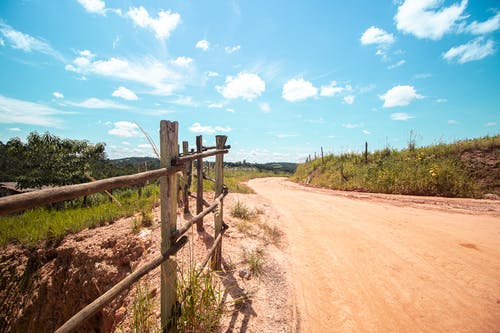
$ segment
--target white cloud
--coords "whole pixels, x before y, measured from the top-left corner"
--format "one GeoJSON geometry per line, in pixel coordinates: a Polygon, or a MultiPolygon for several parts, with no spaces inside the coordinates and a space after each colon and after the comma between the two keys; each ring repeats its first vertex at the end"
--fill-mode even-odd
{"type": "Polygon", "coordinates": [[[246,100],[250,101],[256,98],[262,94],[265,90],[265,83],[257,74],[247,73],[241,72],[236,77],[228,76],[226,77],[225,86],[216,86],[217,91],[222,94],[225,98],[229,99],[233,99],[241,97],[246,100]]]}
{"type": "Polygon", "coordinates": [[[495,16],[483,22],[480,22],[474,21],[468,25],[465,29],[468,32],[478,35],[490,33],[500,29],[500,12],[498,12],[495,16]]]}
{"type": "Polygon", "coordinates": [[[459,64],[463,64],[471,61],[475,61],[480,60],[490,55],[494,54],[494,43],[491,39],[484,42],[482,37],[479,37],[465,44],[450,48],[448,51],[443,54],[443,58],[451,63],[455,59],[459,64]]]}
{"type": "Polygon", "coordinates": [[[451,125],[455,125],[458,124],[458,121],[454,120],[448,120],[447,123],[451,125]]]}
{"type": "Polygon", "coordinates": [[[207,71],[205,74],[209,77],[218,77],[219,75],[219,73],[212,71],[207,71]]]}
{"type": "Polygon", "coordinates": [[[175,91],[182,88],[193,76],[189,69],[172,66],[168,67],[167,64],[152,57],[145,57],[135,60],[131,60],[113,57],[105,60],[93,60],[94,55],[90,54],[86,56],[82,55],[74,60],[72,64],[65,65],[66,70],[86,75],[93,74],[117,79],[137,82],[153,88],[150,94],[161,95],[171,95],[175,91]]]}
{"type": "Polygon", "coordinates": [[[435,100],[437,101],[435,102],[440,103],[446,103],[448,100],[445,98],[439,98],[435,100]]]}
{"type": "Polygon", "coordinates": [[[18,123],[48,127],[60,128],[63,122],[61,119],[56,117],[56,115],[66,113],[45,105],[11,98],[0,95],[0,123],[14,124],[18,123]]]}
{"type": "Polygon", "coordinates": [[[187,67],[193,62],[193,58],[181,56],[172,61],[172,63],[178,66],[183,67],[187,67]]]}
{"type": "Polygon", "coordinates": [[[116,36],[114,40],[113,41],[112,46],[114,50],[119,44],[120,42],[120,36],[116,36]]]}
{"type": "Polygon", "coordinates": [[[116,136],[128,138],[133,137],[137,137],[141,136],[141,134],[138,127],[135,123],[127,121],[119,121],[114,123],[114,127],[108,131],[108,134],[116,136]]]}
{"type": "Polygon", "coordinates": [[[413,86],[406,85],[402,86],[403,85],[397,85],[390,89],[384,95],[379,96],[384,102],[383,107],[390,108],[388,107],[404,106],[408,105],[414,100],[423,98],[423,96],[418,94],[413,86]]]}
{"type": "Polygon", "coordinates": [[[342,124],[342,127],[349,129],[352,129],[357,128],[363,126],[363,124],[359,124],[345,123],[347,124],[342,124]]]}
{"type": "Polygon", "coordinates": [[[119,97],[126,100],[138,100],[138,96],[132,91],[122,86],[119,87],[119,88],[115,90],[112,94],[112,96],[117,97],[119,97]]]}
{"type": "Polygon", "coordinates": [[[131,143],[127,141],[122,141],[121,144],[126,145],[131,145],[131,143]]]}
{"type": "Polygon", "coordinates": [[[60,98],[58,99],[64,98],[64,95],[62,93],[55,91],[54,93],[53,91],[53,96],[56,98],[60,98]]]}
{"type": "Polygon", "coordinates": [[[87,12],[99,14],[101,15],[105,15],[105,9],[106,5],[104,1],[100,0],[78,0],[79,3],[84,7],[87,12]]]}
{"type": "Polygon", "coordinates": [[[362,130],[363,134],[368,135],[372,134],[371,133],[370,131],[366,130],[362,130]]]}
{"type": "Polygon", "coordinates": [[[220,132],[231,132],[232,129],[230,127],[226,127],[216,126],[215,127],[209,126],[202,126],[200,123],[196,122],[189,127],[189,130],[194,133],[213,134],[220,132]]]}
{"type": "Polygon", "coordinates": [[[8,128],[9,131],[13,132],[17,132],[21,131],[21,129],[17,127],[12,127],[14,128],[8,128]]]}
{"type": "Polygon", "coordinates": [[[229,54],[239,51],[241,49],[240,45],[235,45],[237,46],[227,46],[224,48],[225,52],[229,54]]]}
{"type": "Polygon", "coordinates": [[[22,32],[18,31],[14,29],[10,26],[0,21],[0,31],[11,47],[15,49],[19,49],[25,52],[29,52],[30,53],[34,51],[49,55],[59,60],[63,61],[63,57],[56,51],[45,41],[41,39],[36,38],[22,32]]]}
{"type": "Polygon", "coordinates": [[[375,44],[381,46],[387,46],[392,44],[395,40],[393,34],[387,33],[385,30],[372,26],[366,30],[361,37],[360,40],[363,45],[375,44]]]}
{"type": "Polygon", "coordinates": [[[215,108],[219,109],[223,107],[223,104],[221,103],[212,103],[208,105],[208,108],[215,108]]]}
{"type": "Polygon", "coordinates": [[[488,127],[492,127],[497,125],[497,123],[495,122],[488,122],[483,126],[488,127]]]}
{"type": "Polygon", "coordinates": [[[432,77],[432,74],[428,73],[419,73],[414,75],[414,79],[424,79],[432,77]]]}
{"type": "Polygon", "coordinates": [[[170,103],[184,106],[188,106],[197,107],[198,105],[198,103],[194,102],[192,96],[180,96],[175,100],[168,102],[170,103]]]}
{"type": "Polygon", "coordinates": [[[302,101],[308,98],[314,97],[318,94],[318,89],[312,85],[312,83],[303,79],[302,77],[298,79],[291,79],[283,85],[282,96],[286,101],[293,102],[302,101]]]}
{"type": "Polygon", "coordinates": [[[89,98],[82,102],[68,102],[68,104],[73,106],[85,108],[96,109],[129,109],[130,107],[122,104],[116,103],[112,101],[108,100],[104,100],[96,98],[89,98]]]}
{"type": "Polygon", "coordinates": [[[388,66],[388,69],[393,69],[401,66],[405,64],[407,62],[404,60],[400,60],[400,61],[392,65],[388,66]]]}
{"type": "Polygon", "coordinates": [[[226,111],[230,113],[234,113],[236,111],[232,108],[226,108],[226,111]]]}
{"type": "Polygon", "coordinates": [[[160,11],[156,19],[151,17],[146,9],[142,6],[138,7],[133,7],[129,9],[126,15],[132,19],[136,25],[142,28],[149,29],[155,32],[155,37],[161,40],[168,39],[171,33],[177,26],[181,21],[181,16],[177,13],[169,11],[160,11]]]}
{"type": "Polygon", "coordinates": [[[345,88],[340,86],[337,86],[337,82],[336,81],[332,81],[329,85],[321,86],[320,92],[320,96],[324,96],[328,97],[333,96],[337,94],[339,94],[343,92],[345,88]]]}
{"type": "Polygon", "coordinates": [[[196,43],[195,47],[204,50],[202,51],[207,51],[209,49],[210,45],[210,43],[206,40],[200,40],[196,43]]]}
{"type": "Polygon", "coordinates": [[[355,99],[355,96],[351,95],[348,95],[343,98],[345,103],[350,105],[354,103],[355,99]]]}
{"type": "Polygon", "coordinates": [[[463,13],[467,5],[468,0],[463,0],[448,7],[442,7],[443,0],[407,0],[398,7],[397,13],[394,18],[397,24],[397,29],[406,33],[412,34],[418,38],[422,39],[427,38],[435,40],[441,39],[443,35],[452,31],[458,21],[464,18],[463,13]]]}
{"type": "Polygon", "coordinates": [[[260,103],[259,106],[262,112],[263,111],[265,113],[269,113],[271,112],[271,108],[269,104],[270,103],[264,102],[262,103],[260,103]]]}
{"type": "Polygon", "coordinates": [[[390,117],[392,120],[401,121],[406,121],[415,117],[406,113],[392,113],[390,116],[390,117]]]}
{"type": "Polygon", "coordinates": [[[3,39],[1,37],[0,39],[0,46],[5,46],[5,43],[3,39]]]}

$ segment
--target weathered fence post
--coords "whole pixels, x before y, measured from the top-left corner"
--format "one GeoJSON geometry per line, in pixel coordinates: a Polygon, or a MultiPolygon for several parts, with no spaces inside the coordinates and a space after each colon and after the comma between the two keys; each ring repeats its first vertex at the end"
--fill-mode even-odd
{"type": "MultiPolygon", "coordinates": [[[[171,235],[176,229],[177,215],[177,173],[172,173],[167,176],[161,177],[160,184],[161,216],[161,252],[164,253],[172,246],[171,235]]],[[[175,258],[172,257],[161,264],[161,324],[163,332],[176,332],[175,314],[176,300],[177,300],[176,289],[177,271],[175,258]]],[[[160,166],[163,168],[170,168],[172,159],[178,157],[178,123],[162,120],[160,123],[160,149],[161,153],[160,166]]]]}
{"type": "MultiPolygon", "coordinates": [[[[200,157],[197,161],[197,188],[196,211],[197,215],[203,211],[203,161],[200,157]]],[[[202,153],[203,149],[202,142],[202,136],[200,135],[196,137],[196,141],[197,153],[202,153]]],[[[199,232],[204,230],[203,225],[203,219],[199,219],[201,220],[197,222],[197,231],[199,232]]]]}
{"type": "MultiPolygon", "coordinates": [[[[223,154],[216,155],[215,168],[215,197],[218,197],[223,191],[224,180],[223,169],[223,154]]],[[[224,201],[220,200],[219,204],[214,216],[214,241],[218,236],[222,231],[223,221],[223,202],[224,201]]],[[[212,258],[212,269],[220,271],[221,269],[222,257],[221,259],[222,247],[222,239],[218,245],[216,249],[212,258]]],[[[216,137],[216,149],[224,149],[225,144],[228,136],[218,135],[216,137]]]]}
{"type": "Polygon", "coordinates": [[[365,150],[364,155],[365,163],[368,163],[368,144],[366,140],[365,143],[365,150]]]}
{"type": "MultiPolygon", "coordinates": [[[[189,169],[191,165],[190,163],[186,163],[185,169],[183,173],[183,196],[184,212],[185,214],[189,213],[189,200],[188,196],[189,186],[188,177],[190,177],[190,169],[189,169]]],[[[187,155],[189,151],[188,141],[183,141],[182,145],[183,149],[183,155],[187,155]]]]}
{"type": "Polygon", "coordinates": [[[321,147],[321,154],[322,164],[324,164],[324,160],[323,147],[321,147]]]}

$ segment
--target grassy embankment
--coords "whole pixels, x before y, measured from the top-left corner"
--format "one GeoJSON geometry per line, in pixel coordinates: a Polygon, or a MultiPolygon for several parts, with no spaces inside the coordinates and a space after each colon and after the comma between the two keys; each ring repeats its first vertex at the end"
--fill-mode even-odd
{"type": "MultiPolygon", "coordinates": [[[[103,194],[95,194],[87,197],[87,206],[83,206],[82,198],[62,204],[63,208],[39,208],[28,211],[22,214],[4,217],[0,217],[0,247],[10,242],[26,244],[33,244],[40,240],[59,239],[69,233],[77,232],[87,227],[91,228],[108,224],[121,217],[127,217],[139,212],[144,216],[150,216],[151,209],[159,203],[159,185],[151,184],[144,188],[139,198],[137,189],[127,189],[115,192],[115,197],[121,202],[122,206],[109,202],[109,198],[103,194]]],[[[250,193],[251,189],[241,183],[252,178],[272,176],[273,172],[245,171],[230,169],[225,169],[225,182],[231,193],[250,193]]],[[[205,180],[204,185],[205,191],[213,191],[213,183],[205,180]]]]}
{"type": "Polygon", "coordinates": [[[368,154],[368,158],[366,162],[364,154],[358,153],[325,156],[324,163],[321,158],[299,165],[296,172],[290,179],[299,182],[305,182],[314,186],[343,190],[420,195],[446,196],[453,197],[480,197],[486,193],[497,193],[500,189],[499,161],[500,147],[500,134],[492,137],[485,137],[477,139],[460,141],[450,144],[440,144],[416,149],[414,142],[410,142],[407,148],[400,151],[388,148],[368,154]]]}

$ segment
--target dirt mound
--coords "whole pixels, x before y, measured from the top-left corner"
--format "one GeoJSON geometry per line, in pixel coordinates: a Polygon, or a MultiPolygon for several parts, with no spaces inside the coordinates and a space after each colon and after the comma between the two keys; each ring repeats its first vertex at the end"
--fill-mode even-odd
{"type": "Polygon", "coordinates": [[[477,181],[478,186],[482,192],[489,192],[493,194],[500,195],[500,146],[495,146],[485,149],[472,149],[461,152],[460,158],[466,168],[477,181]]]}
{"type": "MultiPolygon", "coordinates": [[[[149,245],[136,235],[130,233],[130,225],[125,223],[124,227],[108,226],[100,229],[98,238],[94,230],[85,230],[77,234],[68,236],[59,244],[46,243],[36,248],[28,248],[15,245],[10,245],[0,250],[0,301],[2,308],[0,315],[0,331],[19,332],[52,332],[79,310],[120,280],[131,271],[137,261],[149,245]]],[[[115,312],[121,305],[121,298],[117,298],[101,312],[82,325],[78,332],[111,332],[115,320],[115,312]]]]}

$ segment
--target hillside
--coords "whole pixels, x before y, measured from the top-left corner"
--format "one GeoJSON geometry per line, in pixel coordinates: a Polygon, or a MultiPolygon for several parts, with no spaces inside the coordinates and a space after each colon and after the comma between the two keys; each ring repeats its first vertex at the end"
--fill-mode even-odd
{"type": "Polygon", "coordinates": [[[299,165],[291,180],[314,186],[343,190],[420,195],[427,195],[457,197],[493,197],[487,194],[500,195],[500,135],[460,141],[450,144],[439,144],[416,149],[413,142],[407,149],[397,150],[388,148],[366,154],[356,153],[325,156],[323,160],[319,158],[299,165]]]}

